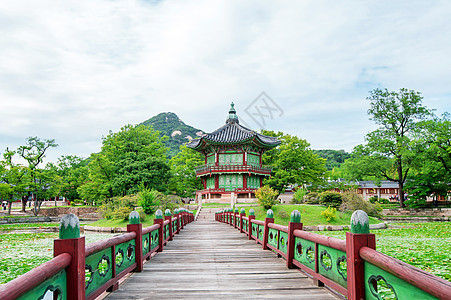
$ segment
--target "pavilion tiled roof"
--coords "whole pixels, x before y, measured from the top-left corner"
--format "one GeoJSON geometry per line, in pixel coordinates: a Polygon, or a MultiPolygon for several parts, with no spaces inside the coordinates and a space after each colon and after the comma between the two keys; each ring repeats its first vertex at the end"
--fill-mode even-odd
{"type": "Polygon", "coordinates": [[[258,143],[270,148],[277,146],[281,143],[277,138],[263,135],[256,132],[252,130],[240,125],[234,109],[232,104],[227,121],[226,119],[226,124],[221,127],[213,132],[205,135],[202,137],[191,141],[186,145],[191,148],[198,148],[203,142],[207,142],[209,144],[237,144],[253,140],[257,140],[258,143]]]}

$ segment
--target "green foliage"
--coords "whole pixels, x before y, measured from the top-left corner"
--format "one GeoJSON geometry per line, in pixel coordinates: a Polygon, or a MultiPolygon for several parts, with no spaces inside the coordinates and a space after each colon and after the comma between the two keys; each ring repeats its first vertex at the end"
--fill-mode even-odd
{"type": "Polygon", "coordinates": [[[341,193],[336,192],[332,191],[326,191],[319,194],[319,198],[320,198],[319,204],[327,206],[330,206],[334,208],[339,208],[343,201],[343,197],[341,193]]]}
{"type": "Polygon", "coordinates": [[[322,212],[321,211],[321,215],[325,217],[327,222],[329,222],[336,219],[336,215],[337,209],[333,207],[329,206],[327,209],[322,212]]]}
{"type": "Polygon", "coordinates": [[[369,202],[374,204],[375,203],[379,201],[379,197],[375,196],[372,196],[369,198],[369,202]]]}
{"type": "Polygon", "coordinates": [[[310,144],[305,140],[280,132],[276,133],[272,131],[262,131],[262,134],[270,136],[276,137],[282,142],[279,146],[264,153],[262,160],[264,165],[271,165],[273,168],[272,177],[265,179],[264,184],[269,186],[281,193],[287,185],[294,184],[302,185],[323,182],[326,173],[325,160],[317,156],[310,148],[310,144]]]}
{"type": "Polygon", "coordinates": [[[343,212],[353,212],[357,210],[362,210],[366,212],[370,216],[376,217],[380,217],[380,213],[382,212],[382,208],[378,202],[372,203],[363,199],[361,196],[354,191],[347,191],[343,193],[343,202],[339,209],[343,212]]]}
{"type": "Polygon", "coordinates": [[[171,158],[175,156],[179,153],[181,149],[180,147],[189,141],[188,135],[193,138],[198,137],[197,133],[202,131],[191,126],[187,125],[175,114],[171,112],[166,113],[161,113],[143,122],[142,125],[150,127],[160,132],[160,138],[167,137],[164,141],[165,146],[169,148],[168,153],[168,157],[171,158]],[[175,134],[172,136],[175,131],[180,131],[181,135],[175,134]]]}
{"type": "Polygon", "coordinates": [[[162,198],[164,198],[164,194],[161,193],[155,190],[150,190],[146,188],[142,188],[140,192],[138,194],[139,204],[143,209],[145,213],[149,214],[153,214],[159,207],[161,203],[162,198]]]}
{"type": "Polygon", "coordinates": [[[335,168],[339,168],[342,163],[347,159],[351,157],[351,155],[343,150],[331,150],[327,149],[329,150],[313,150],[314,153],[320,157],[326,159],[326,163],[325,166],[328,171],[330,171],[334,169],[335,168]]]}
{"type": "Polygon", "coordinates": [[[129,215],[131,211],[135,209],[138,205],[138,195],[128,195],[123,197],[115,197],[104,203],[100,206],[99,211],[100,215],[104,218],[109,219],[119,219],[128,220],[129,215]]]}
{"type": "Polygon", "coordinates": [[[297,204],[303,203],[308,192],[306,189],[302,188],[298,188],[294,194],[292,201],[292,203],[297,204]]]}
{"type": "Polygon", "coordinates": [[[316,192],[309,192],[306,196],[306,204],[320,204],[320,197],[318,193],[316,192]]]}
{"type": "Polygon", "coordinates": [[[138,126],[126,125],[119,132],[115,133],[110,132],[108,136],[103,138],[102,149],[100,153],[92,155],[89,161],[88,168],[88,178],[84,184],[80,186],[77,190],[83,198],[98,202],[102,202],[109,198],[117,196],[122,196],[139,192],[141,184],[150,189],[155,189],[162,192],[167,190],[167,185],[171,175],[166,159],[166,153],[167,149],[164,145],[162,140],[159,136],[159,132],[145,126],[138,126]]]}
{"type": "Polygon", "coordinates": [[[195,167],[202,165],[204,161],[202,154],[187,147],[183,145],[184,146],[180,146],[180,152],[171,159],[169,163],[171,169],[172,177],[169,184],[169,189],[174,192],[178,195],[182,197],[193,197],[195,191],[203,188],[202,184],[201,179],[196,177],[195,167]]]}
{"type": "Polygon", "coordinates": [[[273,205],[277,204],[277,200],[278,192],[273,190],[270,186],[264,186],[260,188],[254,193],[257,199],[260,206],[266,209],[270,209],[273,205]]]}

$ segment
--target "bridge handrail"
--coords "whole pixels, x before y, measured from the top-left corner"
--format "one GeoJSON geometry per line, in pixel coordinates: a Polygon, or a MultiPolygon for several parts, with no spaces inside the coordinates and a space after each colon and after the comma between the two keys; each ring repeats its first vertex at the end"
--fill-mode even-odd
{"type": "Polygon", "coordinates": [[[346,242],[347,241],[336,238],[317,234],[301,230],[294,230],[294,236],[297,237],[317,243],[331,248],[345,252],[346,252],[346,242]]]}
{"type": "Polygon", "coordinates": [[[311,276],[315,285],[322,286],[326,285],[330,288],[353,300],[366,298],[373,299],[380,297],[377,291],[378,283],[384,288],[390,287],[396,297],[396,290],[415,290],[411,295],[416,295],[422,299],[451,299],[451,283],[445,280],[375,250],[375,235],[369,232],[369,221],[367,215],[362,211],[356,211],[351,219],[351,232],[347,232],[345,240],[335,238],[309,232],[303,231],[303,225],[300,221],[300,213],[297,212],[287,226],[274,223],[273,212],[268,212],[265,221],[256,220],[254,215],[245,216],[244,209],[240,214],[230,209],[226,209],[215,214],[215,220],[231,225],[258,243],[262,244],[263,249],[270,249],[285,259],[288,268],[298,267],[311,276]],[[354,224],[359,224],[363,213],[366,226],[360,227],[354,224]],[[314,257],[310,257],[309,250],[314,257]],[[256,228],[250,227],[256,224],[256,228]]]}
{"type": "Polygon", "coordinates": [[[144,260],[149,260],[154,252],[162,252],[165,244],[186,225],[194,221],[194,214],[184,209],[176,210],[173,218],[168,209],[164,220],[160,217],[155,219],[155,224],[143,229],[138,215],[135,211],[130,214],[130,223],[127,227],[127,233],[102,240],[85,246],[85,237],[79,237],[80,226],[78,218],[72,214],[64,216],[60,228],[60,239],[54,240],[54,249],[55,257],[13,280],[0,286],[0,299],[15,299],[23,295],[31,299],[40,299],[49,293],[53,293],[53,298],[67,298],[67,294],[78,299],[94,299],[107,290],[112,291],[118,289],[119,280],[131,271],[142,272],[144,260]],[[163,229],[167,231],[167,236],[165,240],[162,238],[164,234],[163,229]],[[119,256],[123,261],[118,263],[119,256]],[[66,225],[62,225],[65,218],[66,225]],[[120,255],[118,251],[122,251],[120,255]]]}
{"type": "Polygon", "coordinates": [[[431,295],[440,299],[451,299],[451,282],[445,280],[420,269],[368,247],[362,247],[359,252],[360,257],[365,261],[393,275],[409,284],[414,286],[431,295]]]}
{"type": "Polygon", "coordinates": [[[71,255],[67,253],[63,253],[44,263],[24,274],[0,286],[0,299],[6,300],[11,299],[16,299],[30,291],[42,283],[43,283],[57,274],[62,271],[70,265],[72,259],[71,255]]]}
{"type": "Polygon", "coordinates": [[[112,247],[113,245],[117,245],[133,239],[137,236],[135,232],[129,232],[116,236],[112,237],[102,240],[86,245],[85,252],[85,256],[87,257],[102,250],[112,247]]]}

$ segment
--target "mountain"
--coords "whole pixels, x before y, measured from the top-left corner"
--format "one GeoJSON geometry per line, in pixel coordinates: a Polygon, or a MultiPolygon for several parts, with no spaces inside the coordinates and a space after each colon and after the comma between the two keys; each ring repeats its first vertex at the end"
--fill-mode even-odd
{"type": "Polygon", "coordinates": [[[202,136],[204,132],[191,126],[185,124],[175,113],[169,112],[164,112],[166,113],[161,113],[141,123],[140,125],[152,126],[153,129],[160,131],[160,136],[167,136],[170,138],[164,144],[169,148],[168,155],[171,158],[176,155],[179,151],[179,147],[184,144],[188,142],[192,139],[202,136]]]}
{"type": "Polygon", "coordinates": [[[327,170],[331,170],[335,167],[340,167],[341,164],[347,159],[351,157],[350,153],[348,153],[343,150],[332,150],[328,149],[326,150],[313,150],[314,153],[323,158],[326,159],[326,166],[327,170]]]}

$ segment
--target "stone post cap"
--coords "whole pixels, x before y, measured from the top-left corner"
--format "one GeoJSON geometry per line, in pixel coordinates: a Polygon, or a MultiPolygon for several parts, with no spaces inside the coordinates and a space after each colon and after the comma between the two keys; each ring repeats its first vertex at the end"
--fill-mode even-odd
{"type": "Polygon", "coordinates": [[[299,223],[301,222],[301,215],[299,211],[297,210],[293,210],[290,217],[290,222],[299,223]]]}
{"type": "Polygon", "coordinates": [[[267,212],[266,218],[273,218],[274,217],[274,213],[272,209],[269,209],[267,212]]]}
{"type": "Polygon", "coordinates": [[[158,209],[155,214],[155,219],[163,219],[163,214],[161,210],[159,209],[158,209]]]}
{"type": "Polygon", "coordinates": [[[361,234],[368,234],[370,233],[369,226],[369,218],[366,212],[365,212],[361,210],[357,210],[352,214],[351,219],[351,231],[352,233],[361,234]]]}
{"type": "Polygon", "coordinates": [[[129,224],[139,224],[140,222],[140,218],[139,214],[136,210],[132,210],[134,211],[130,212],[129,217],[129,224]]]}
{"type": "Polygon", "coordinates": [[[61,218],[59,229],[59,239],[69,239],[80,238],[80,225],[79,218],[73,214],[67,214],[61,218]]]}

